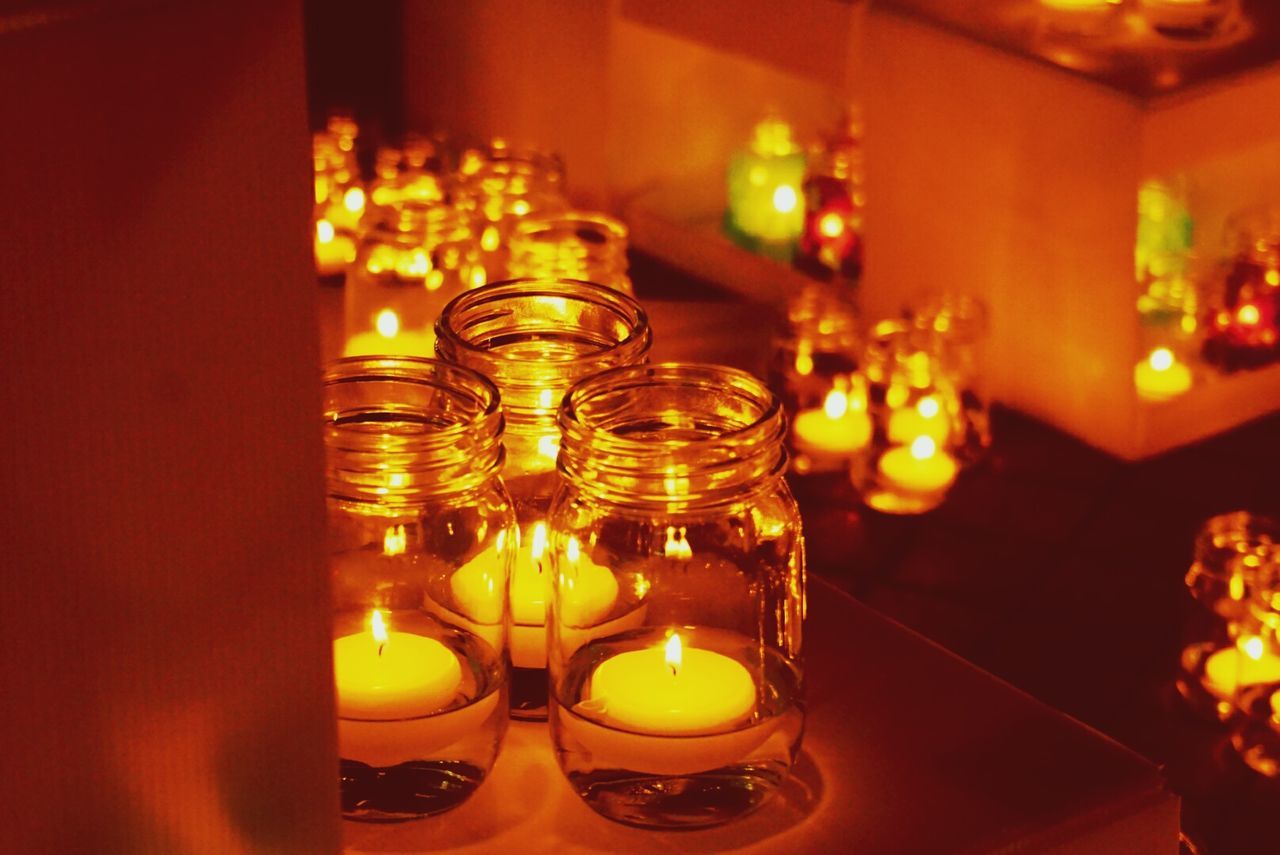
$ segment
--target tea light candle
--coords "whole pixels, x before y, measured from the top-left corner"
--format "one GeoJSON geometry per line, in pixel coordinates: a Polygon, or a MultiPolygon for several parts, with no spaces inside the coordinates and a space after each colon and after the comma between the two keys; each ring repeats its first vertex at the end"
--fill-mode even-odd
{"type": "Polygon", "coordinates": [[[354,259],[356,254],[354,242],[348,235],[336,233],[332,223],[325,219],[316,222],[314,241],[314,255],[318,274],[327,276],[341,273],[354,259]]]}
{"type": "MultiPolygon", "coordinates": [[[[545,560],[547,537],[545,523],[537,522],[532,530],[527,553],[522,546],[518,554],[510,590],[511,608],[514,624],[511,636],[512,663],[518,668],[546,668],[546,628],[547,606],[551,598],[551,581],[550,566],[545,560]]],[[[562,591],[558,620],[563,626],[588,627],[597,623],[609,614],[617,600],[619,591],[617,581],[612,571],[583,557],[577,538],[569,537],[565,548],[566,571],[561,581],[562,591]]]]}
{"type": "Polygon", "coordinates": [[[1192,375],[1189,367],[1178,361],[1170,348],[1160,347],[1153,350],[1147,358],[1136,365],[1134,371],[1134,384],[1139,396],[1144,400],[1155,401],[1167,401],[1184,393],[1192,387],[1192,375]]]}
{"type": "Polygon", "coordinates": [[[390,720],[419,717],[438,710],[452,701],[463,679],[457,656],[437,640],[422,636],[389,630],[381,611],[372,610],[369,630],[338,638],[334,642],[334,676],[339,718],[390,720]]]}
{"type": "Polygon", "coordinates": [[[890,414],[887,431],[889,441],[895,443],[908,444],[918,437],[928,437],[939,445],[943,445],[949,440],[951,431],[948,416],[935,396],[926,396],[917,401],[915,407],[894,409],[890,414]]]}
{"type": "Polygon", "coordinates": [[[881,458],[878,465],[881,475],[893,485],[906,491],[914,493],[934,493],[945,489],[953,483],[958,473],[958,466],[952,455],[938,449],[936,442],[928,436],[919,436],[908,446],[900,446],[889,449],[881,458]]]}
{"type": "Polygon", "coordinates": [[[621,653],[602,662],[592,675],[589,693],[589,706],[609,724],[632,732],[673,736],[704,735],[732,730],[750,717],[756,705],[756,688],[751,675],[741,663],[720,653],[696,648],[685,649],[678,634],[673,633],[665,645],[621,653]]]}
{"type": "Polygon", "coordinates": [[[848,456],[862,448],[870,441],[872,430],[870,418],[863,409],[850,406],[849,397],[843,392],[833,389],[827,395],[822,409],[807,409],[797,414],[793,426],[793,437],[797,450],[812,454],[840,456],[848,456]]]}
{"type": "Polygon", "coordinates": [[[356,333],[348,338],[344,350],[344,356],[389,355],[402,355],[434,357],[435,335],[431,330],[403,330],[399,318],[394,310],[388,308],[380,311],[375,319],[375,329],[356,333]]]}
{"type": "Polygon", "coordinates": [[[1240,687],[1271,683],[1280,683],[1280,657],[1268,650],[1259,636],[1247,636],[1238,640],[1236,646],[1222,649],[1209,656],[1205,663],[1203,685],[1211,694],[1220,699],[1230,699],[1240,687]]]}
{"type": "Polygon", "coordinates": [[[789,242],[800,236],[804,222],[804,204],[802,189],[806,162],[804,152],[792,141],[790,125],[778,119],[766,119],[755,127],[749,147],[735,155],[731,161],[728,174],[728,202],[730,219],[735,227],[744,234],[764,241],[789,242]]]}

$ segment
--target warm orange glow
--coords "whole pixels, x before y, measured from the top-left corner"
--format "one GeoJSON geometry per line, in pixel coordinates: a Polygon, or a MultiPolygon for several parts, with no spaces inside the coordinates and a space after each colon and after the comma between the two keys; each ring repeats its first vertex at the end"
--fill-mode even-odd
{"type": "Polygon", "coordinates": [[[686,538],[686,527],[680,527],[668,526],[666,530],[666,540],[664,546],[664,557],[674,559],[686,560],[692,557],[693,552],[686,538]]]}
{"type": "Polygon", "coordinates": [[[936,417],[940,411],[940,405],[936,398],[928,396],[921,399],[917,402],[917,410],[922,417],[929,419],[936,417]]]}
{"type": "Polygon", "coordinates": [[[532,559],[536,562],[540,560],[546,548],[547,542],[546,528],[544,522],[538,522],[535,526],[531,538],[531,545],[530,552],[532,559]]]}
{"type": "Polygon", "coordinates": [[[1262,638],[1258,636],[1245,636],[1240,639],[1238,643],[1239,649],[1244,652],[1247,657],[1254,661],[1260,661],[1265,653],[1265,645],[1262,638]]]}
{"type": "Polygon", "coordinates": [[[388,643],[389,637],[385,621],[380,610],[374,609],[371,614],[371,633],[379,648],[379,656],[381,654],[383,647],[388,643]]]}
{"type": "Polygon", "coordinates": [[[845,225],[844,218],[840,215],[833,212],[829,212],[821,217],[818,223],[818,229],[821,234],[828,238],[837,238],[845,231],[845,225]]]}
{"type": "Polygon", "coordinates": [[[365,193],[360,187],[352,187],[347,190],[343,197],[343,205],[350,213],[357,214],[362,212],[365,206],[365,193]]]}
{"type": "Polygon", "coordinates": [[[910,444],[910,453],[912,457],[918,460],[925,460],[931,458],[936,454],[937,448],[935,441],[931,438],[927,436],[919,436],[910,444]]]}
{"type": "Polygon", "coordinates": [[[400,324],[397,313],[390,309],[384,309],[376,316],[375,325],[378,333],[385,338],[394,338],[399,332],[400,324]]]}
{"type": "Polygon", "coordinates": [[[572,564],[578,562],[580,557],[580,548],[576,537],[570,536],[566,545],[566,559],[572,564]]]}
{"type": "Polygon", "coordinates": [[[789,185],[780,185],[774,191],[772,198],[772,202],[774,207],[778,212],[783,214],[790,213],[795,210],[798,204],[799,200],[798,194],[795,188],[789,185]]]}
{"type": "Polygon", "coordinates": [[[673,633],[665,645],[665,661],[667,665],[671,670],[673,675],[678,675],[680,667],[682,663],[682,645],[678,634],[673,633]]]}
{"type": "Polygon", "coordinates": [[[322,219],[316,222],[316,236],[318,241],[323,244],[331,243],[335,237],[335,230],[333,225],[326,219],[322,219]]]}
{"type": "Polygon", "coordinates": [[[849,400],[846,394],[838,390],[832,389],[826,396],[823,407],[825,414],[832,419],[840,419],[848,412],[849,406],[849,400]]]}
{"type": "Polygon", "coordinates": [[[1168,348],[1161,347],[1152,351],[1148,360],[1151,367],[1156,371],[1167,371],[1172,368],[1175,360],[1172,351],[1168,348]]]}
{"type": "Polygon", "coordinates": [[[432,268],[430,257],[422,247],[417,247],[397,259],[396,268],[398,274],[404,278],[425,278],[432,268]]]}
{"type": "Polygon", "coordinates": [[[780,157],[789,155],[795,152],[797,148],[792,138],[792,132],[789,124],[777,118],[769,118],[759,122],[753,130],[751,145],[752,151],[762,156],[769,157],[780,157]]]}
{"type": "Polygon", "coordinates": [[[384,535],[383,550],[383,554],[389,556],[399,555],[404,553],[407,545],[407,538],[404,525],[402,524],[396,526],[388,527],[384,535]]]}
{"type": "Polygon", "coordinates": [[[560,440],[558,435],[545,435],[538,438],[537,446],[537,453],[544,458],[554,461],[558,459],[560,440]]]}
{"type": "Polygon", "coordinates": [[[795,360],[795,369],[798,374],[802,376],[807,376],[811,374],[814,368],[814,363],[809,349],[802,346],[798,351],[795,360]]]}
{"type": "Polygon", "coordinates": [[[1253,304],[1246,304],[1238,309],[1236,317],[1240,323],[1248,326],[1252,326],[1258,324],[1260,320],[1260,313],[1258,307],[1253,304]]]}
{"type": "Polygon", "coordinates": [[[1268,269],[1264,276],[1265,280],[1268,285],[1273,287],[1280,286],[1280,270],[1274,269],[1268,269]]]}
{"type": "Polygon", "coordinates": [[[530,210],[530,206],[527,200],[520,199],[513,203],[511,209],[513,214],[517,216],[524,216],[528,214],[530,210]]]}

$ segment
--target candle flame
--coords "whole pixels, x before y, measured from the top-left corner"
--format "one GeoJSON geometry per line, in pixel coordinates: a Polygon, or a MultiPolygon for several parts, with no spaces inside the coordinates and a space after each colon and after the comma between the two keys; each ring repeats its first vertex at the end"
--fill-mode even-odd
{"type": "Polygon", "coordinates": [[[910,453],[912,457],[918,460],[925,460],[933,456],[937,450],[936,442],[931,438],[927,436],[919,436],[911,444],[910,449],[910,453]]]}
{"type": "Polygon", "coordinates": [[[383,548],[383,554],[389,556],[399,555],[404,553],[407,545],[407,539],[404,524],[388,527],[384,535],[383,548]]]}
{"type": "Polygon", "coordinates": [[[540,561],[547,545],[547,538],[545,524],[539,521],[534,527],[531,540],[531,556],[534,561],[538,562],[538,572],[542,570],[540,561]]]}
{"type": "Polygon", "coordinates": [[[1239,649],[1243,651],[1247,657],[1254,661],[1258,661],[1262,659],[1265,650],[1265,646],[1262,638],[1258,636],[1247,636],[1241,638],[1239,642],[1239,649]]]}
{"type": "Polygon", "coordinates": [[[665,645],[665,661],[667,665],[671,669],[673,676],[678,675],[679,669],[682,663],[682,645],[678,634],[673,633],[665,645]]]}
{"type": "Polygon", "coordinates": [[[828,212],[821,217],[818,224],[818,229],[821,234],[828,238],[837,238],[844,232],[845,226],[843,217],[839,214],[834,212],[828,212]]]}
{"type": "Polygon", "coordinates": [[[1175,360],[1172,352],[1169,348],[1161,347],[1153,350],[1148,359],[1149,364],[1153,370],[1162,372],[1167,371],[1173,366],[1175,360]]]}
{"type": "Polygon", "coordinates": [[[1240,323],[1244,325],[1251,326],[1258,324],[1260,320],[1260,313],[1258,307],[1252,304],[1246,304],[1237,311],[1237,318],[1240,323]]]}
{"type": "Polygon", "coordinates": [[[390,309],[384,309],[376,315],[375,326],[379,334],[385,338],[393,338],[399,333],[400,323],[396,312],[390,309]]]}
{"type": "Polygon", "coordinates": [[[849,403],[848,396],[843,392],[833,389],[826,396],[823,406],[824,411],[828,418],[835,419],[839,419],[845,416],[849,408],[849,403]]]}
{"type": "Polygon", "coordinates": [[[666,531],[666,541],[664,545],[664,557],[669,558],[686,560],[692,557],[693,552],[686,538],[686,527],[679,527],[667,526],[666,531]]]}
{"type": "Polygon", "coordinates": [[[940,411],[940,406],[938,400],[931,396],[927,396],[917,401],[917,410],[920,415],[925,418],[933,418],[937,416],[940,411]]]}
{"type": "Polygon", "coordinates": [[[363,209],[365,205],[365,193],[360,187],[354,187],[347,190],[343,197],[343,205],[350,213],[360,213],[363,209]]]}
{"type": "Polygon", "coordinates": [[[795,210],[799,201],[796,189],[790,185],[780,185],[774,191],[772,198],[774,208],[780,213],[786,214],[795,210]]]}
{"type": "Polygon", "coordinates": [[[331,243],[335,237],[335,230],[333,225],[327,219],[320,219],[316,224],[316,236],[318,241],[323,244],[331,243]]]}
{"type": "Polygon", "coordinates": [[[560,444],[560,437],[557,435],[545,435],[538,438],[537,451],[539,455],[552,461],[557,461],[560,444]]]}
{"type": "Polygon", "coordinates": [[[383,649],[388,641],[388,634],[386,624],[380,610],[374,609],[371,614],[371,632],[374,639],[378,645],[378,655],[381,656],[383,649]]]}

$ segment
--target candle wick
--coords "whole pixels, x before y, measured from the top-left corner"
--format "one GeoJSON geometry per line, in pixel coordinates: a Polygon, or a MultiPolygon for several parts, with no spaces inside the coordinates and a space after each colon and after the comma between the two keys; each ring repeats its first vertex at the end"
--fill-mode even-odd
{"type": "Polygon", "coordinates": [[[673,664],[668,663],[672,673],[673,677],[679,676],[678,675],[677,667],[673,664]]]}
{"type": "Polygon", "coordinates": [[[380,657],[382,654],[385,644],[386,643],[383,643],[378,645],[377,655],[380,657]]]}

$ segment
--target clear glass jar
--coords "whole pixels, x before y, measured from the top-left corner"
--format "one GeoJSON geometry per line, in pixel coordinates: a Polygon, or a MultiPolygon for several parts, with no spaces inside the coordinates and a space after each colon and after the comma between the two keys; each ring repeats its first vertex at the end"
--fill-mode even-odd
{"type": "Polygon", "coordinates": [[[852,456],[850,478],[867,506],[891,514],[919,514],[933,509],[943,501],[969,458],[979,427],[971,419],[955,377],[946,370],[935,336],[905,322],[885,321],[877,325],[864,353],[862,370],[868,385],[868,414],[871,420],[870,441],[852,456]]]}
{"type": "Polygon", "coordinates": [[[982,370],[982,349],[989,332],[989,316],[986,304],[976,297],[955,293],[930,294],[917,302],[908,310],[916,331],[911,338],[921,346],[931,350],[936,356],[942,371],[954,386],[959,398],[964,435],[956,445],[956,450],[963,463],[969,466],[984,457],[991,444],[989,401],[982,370]]]}
{"type": "Polygon", "coordinates": [[[521,532],[519,553],[512,581],[512,651],[513,673],[512,714],[520,718],[540,719],[546,716],[546,610],[551,588],[545,552],[547,544],[546,517],[556,482],[555,469],[561,435],[555,418],[564,394],[576,381],[614,366],[633,365],[646,361],[652,336],[644,310],[630,297],[598,284],[556,279],[528,279],[497,283],[464,293],[446,306],[437,327],[437,349],[442,359],[472,368],[490,378],[500,391],[506,422],[504,479],[512,496],[521,532]]]}
{"type": "Polygon", "coordinates": [[[348,271],[345,293],[346,355],[404,354],[428,357],[434,353],[434,324],[445,304],[460,292],[485,282],[480,252],[470,218],[453,206],[408,200],[393,206],[371,209],[365,221],[355,262],[348,271]]]}
{"type": "Polygon", "coordinates": [[[745,372],[719,366],[674,363],[615,369],[580,381],[566,397],[559,414],[562,437],[559,486],[549,514],[555,587],[549,660],[552,682],[551,728],[558,760],[574,789],[597,813],[628,824],[658,827],[694,827],[725,822],[757,807],[785,780],[798,753],[804,721],[801,648],[805,598],[805,564],[799,512],[785,481],[785,421],[780,402],[761,382],[745,372]]]}
{"type": "Polygon", "coordinates": [[[1264,208],[1242,212],[1234,217],[1228,226],[1229,240],[1236,252],[1219,281],[1217,292],[1208,299],[1208,319],[1203,350],[1205,361],[1227,372],[1263,367],[1280,359],[1280,208],[1264,208]]]}
{"type": "Polygon", "coordinates": [[[792,468],[798,475],[846,471],[853,455],[870,441],[871,425],[867,410],[867,386],[865,378],[857,372],[862,342],[858,316],[848,287],[812,283],[788,301],[786,322],[774,338],[768,383],[781,400],[788,417],[789,428],[788,443],[792,468]]]}
{"type": "Polygon", "coordinates": [[[517,531],[513,509],[501,480],[503,422],[494,385],[473,371],[436,361],[405,358],[353,358],[336,361],[326,370],[324,386],[328,532],[334,603],[333,638],[342,806],[348,819],[382,822],[412,819],[451,809],[471,795],[490,771],[506,728],[509,667],[506,647],[507,585],[517,531]]]}
{"type": "Polygon", "coordinates": [[[749,145],[731,156],[726,173],[727,201],[725,228],[730,237],[752,249],[774,255],[789,257],[794,243],[801,236],[805,214],[802,186],[805,178],[806,158],[804,150],[793,141],[791,125],[777,117],[763,118],[754,128],[749,145]]]}
{"type": "Polygon", "coordinates": [[[509,260],[508,254],[511,231],[519,220],[527,216],[561,211],[566,209],[564,164],[558,156],[532,150],[514,149],[503,139],[495,139],[486,146],[470,148],[463,152],[459,160],[455,193],[457,204],[470,212],[476,219],[489,280],[494,281],[505,278],[509,260]]]}
{"type": "Polygon", "coordinates": [[[627,228],[621,221],[602,213],[568,211],[563,213],[525,217],[514,225],[510,240],[509,272],[511,276],[575,279],[599,283],[628,294],[634,293],[627,271],[627,228]]]}
{"type": "Polygon", "coordinates": [[[365,206],[365,193],[359,182],[361,178],[354,148],[354,138],[341,137],[330,130],[313,133],[314,201],[313,221],[315,228],[313,247],[317,272],[322,276],[332,276],[342,273],[355,257],[355,230],[365,206]]]}
{"type": "Polygon", "coordinates": [[[1280,777],[1280,547],[1274,544],[1254,573],[1249,608],[1252,630],[1237,643],[1235,707],[1239,712],[1231,738],[1232,745],[1246,765],[1268,778],[1280,777]]]}
{"type": "Polygon", "coordinates": [[[1257,634],[1249,607],[1259,570],[1280,547],[1280,524],[1266,517],[1240,511],[1210,517],[1202,526],[1195,540],[1193,561],[1184,581],[1198,607],[1186,625],[1175,686],[1189,708],[1208,719],[1229,720],[1235,713],[1234,696],[1238,686],[1237,674],[1240,658],[1256,647],[1253,637],[1257,634]]]}

